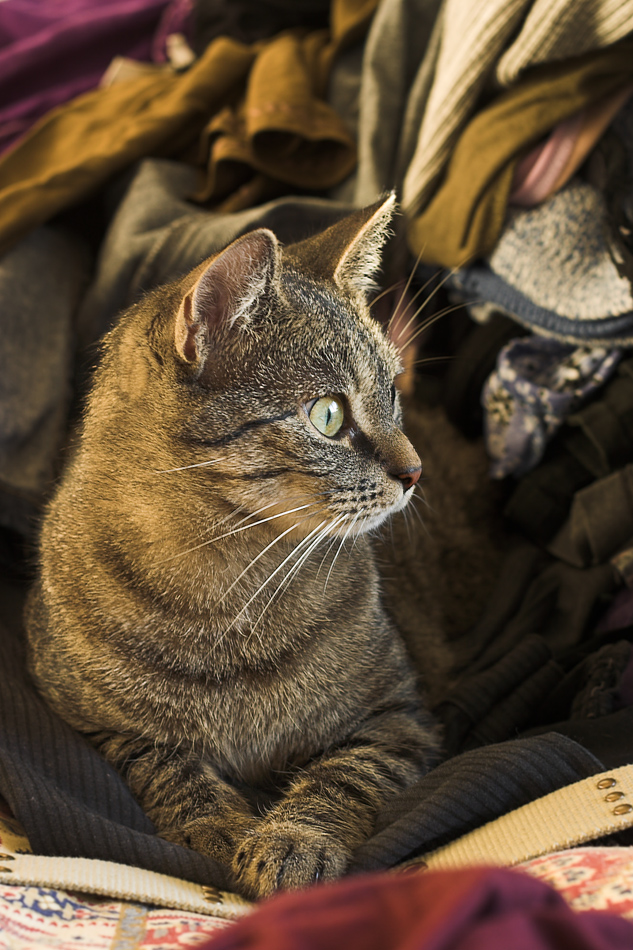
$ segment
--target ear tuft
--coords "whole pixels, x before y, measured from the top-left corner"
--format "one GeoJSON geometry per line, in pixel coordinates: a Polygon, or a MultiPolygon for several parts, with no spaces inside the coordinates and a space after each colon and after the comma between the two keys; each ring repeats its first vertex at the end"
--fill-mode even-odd
{"type": "Polygon", "coordinates": [[[216,257],[203,263],[191,276],[196,279],[183,298],[177,314],[174,339],[177,353],[187,363],[203,363],[212,339],[237,327],[243,329],[251,323],[256,313],[267,300],[278,273],[279,257],[279,244],[274,234],[266,229],[260,229],[249,233],[238,239],[216,257]]]}
{"type": "Polygon", "coordinates": [[[367,209],[371,214],[346,248],[339,260],[334,273],[334,280],[343,289],[353,293],[355,291],[365,297],[371,291],[376,289],[375,278],[381,266],[383,248],[391,232],[390,226],[396,206],[396,194],[392,192],[387,199],[377,206],[367,209]]]}
{"type": "Polygon", "coordinates": [[[375,277],[381,265],[383,247],[390,233],[390,225],[397,203],[393,192],[388,198],[368,207],[354,211],[322,232],[285,249],[284,256],[299,269],[322,279],[333,280],[346,294],[364,301],[369,290],[373,289],[375,277]]]}

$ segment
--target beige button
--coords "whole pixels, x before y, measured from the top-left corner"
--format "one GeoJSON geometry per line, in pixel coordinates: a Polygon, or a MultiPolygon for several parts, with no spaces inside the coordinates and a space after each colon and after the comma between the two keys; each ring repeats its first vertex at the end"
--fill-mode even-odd
{"type": "Polygon", "coordinates": [[[613,813],[617,815],[625,814],[630,812],[633,810],[633,806],[630,804],[623,804],[618,805],[613,809],[613,813]]]}
{"type": "Polygon", "coordinates": [[[210,902],[218,903],[222,903],[222,895],[220,891],[216,888],[209,886],[203,886],[202,889],[203,895],[205,899],[210,902]]]}
{"type": "Polygon", "coordinates": [[[606,795],[604,801],[611,802],[616,801],[624,797],[624,792],[614,791],[606,795]]]}

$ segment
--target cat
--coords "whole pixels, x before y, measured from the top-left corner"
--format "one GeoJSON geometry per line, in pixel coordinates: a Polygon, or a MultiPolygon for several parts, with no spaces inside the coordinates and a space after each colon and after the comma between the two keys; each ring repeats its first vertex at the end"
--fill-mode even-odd
{"type": "Polygon", "coordinates": [[[370,834],[376,814],[387,797],[417,781],[438,759],[440,732],[421,697],[416,671],[381,600],[379,579],[368,533],[408,504],[421,473],[421,460],[404,434],[395,378],[401,369],[398,354],[367,306],[394,210],[394,196],[342,220],[317,236],[283,248],[269,229],[251,231],[180,280],[151,292],[122,315],[106,339],[75,450],[47,510],[41,530],[39,576],[26,608],[28,660],[32,680],[51,707],[92,742],[125,779],[161,836],[224,861],[232,870],[236,889],[254,898],[343,875],[355,848],[370,834]],[[265,810],[253,806],[258,789],[272,796],[265,810]]]}

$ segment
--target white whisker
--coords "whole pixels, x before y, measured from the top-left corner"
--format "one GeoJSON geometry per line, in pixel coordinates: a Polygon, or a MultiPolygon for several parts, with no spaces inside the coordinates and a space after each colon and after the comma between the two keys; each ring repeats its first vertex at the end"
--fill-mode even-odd
{"type": "Polygon", "coordinates": [[[235,535],[236,534],[249,529],[269,522],[284,516],[310,507],[312,502],[274,515],[250,524],[242,524],[250,517],[254,517],[256,514],[273,506],[277,502],[271,502],[255,513],[247,516],[242,520],[237,527],[226,533],[210,538],[203,542],[175,555],[171,556],[158,563],[164,563],[189,554],[213,543],[235,535]]]}
{"type": "Polygon", "coordinates": [[[246,567],[231,584],[222,596],[219,603],[223,602],[230,592],[258,560],[262,557],[275,545],[298,527],[298,523],[295,523],[271,541],[257,556],[252,559],[246,567]]]}
{"type": "Polygon", "coordinates": [[[213,465],[226,460],[225,458],[221,458],[217,459],[214,459],[188,465],[165,470],[156,470],[154,474],[164,474],[185,471],[185,470],[213,465]]]}
{"type": "Polygon", "coordinates": [[[333,570],[335,564],[347,538],[357,522],[360,516],[357,512],[343,537],[336,553],[330,566],[323,589],[326,590],[328,582],[333,570]]]}
{"type": "Polygon", "coordinates": [[[282,591],[296,576],[303,565],[312,553],[324,539],[332,529],[343,521],[346,516],[344,515],[338,517],[335,521],[325,525],[324,529],[320,533],[307,549],[302,553],[297,561],[292,566],[288,573],[281,581],[267,602],[259,616],[253,625],[252,632],[262,619],[265,613],[276,598],[282,591]]]}
{"type": "Polygon", "coordinates": [[[327,524],[327,521],[323,521],[295,546],[292,550],[260,586],[256,592],[250,597],[230,623],[225,633],[229,631],[260,593],[273,579],[292,557],[305,545],[309,544],[314,535],[321,530],[322,527],[327,524]]]}

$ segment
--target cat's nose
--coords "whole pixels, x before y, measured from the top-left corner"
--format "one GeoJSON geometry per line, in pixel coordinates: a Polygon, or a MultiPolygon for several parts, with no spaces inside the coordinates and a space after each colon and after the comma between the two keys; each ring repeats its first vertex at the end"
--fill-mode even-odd
{"type": "Polygon", "coordinates": [[[422,471],[422,466],[408,469],[403,472],[390,472],[389,474],[394,478],[400,481],[405,492],[414,486],[418,481],[422,471]]]}

